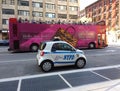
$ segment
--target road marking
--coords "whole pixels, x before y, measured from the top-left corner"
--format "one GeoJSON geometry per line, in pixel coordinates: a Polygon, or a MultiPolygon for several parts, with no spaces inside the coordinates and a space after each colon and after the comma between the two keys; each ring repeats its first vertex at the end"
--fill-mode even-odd
{"type": "Polygon", "coordinates": [[[98,72],[90,71],[93,73],[97,75],[110,81],[112,80],[104,76],[97,73],[98,72]]]}
{"type": "Polygon", "coordinates": [[[104,52],[115,52],[117,50],[107,50],[104,52]]]}
{"type": "Polygon", "coordinates": [[[6,61],[0,61],[0,63],[7,63],[18,62],[31,61],[36,60],[34,59],[24,59],[20,60],[16,60],[6,61]]]}
{"type": "Polygon", "coordinates": [[[60,78],[71,88],[72,88],[72,85],[60,74],[59,73],[60,78]]]}
{"type": "Polygon", "coordinates": [[[1,51],[0,56],[12,55],[13,55],[15,54],[11,54],[7,53],[9,54],[3,53],[1,51]]]}
{"type": "Polygon", "coordinates": [[[22,79],[19,79],[19,81],[17,91],[20,91],[22,79]]]}
{"type": "Polygon", "coordinates": [[[112,55],[116,55],[120,54],[120,53],[114,53],[116,52],[109,53],[105,52],[107,53],[95,54],[84,54],[87,56],[92,56],[90,57],[94,56],[92,57],[97,56],[107,56],[112,55]]]}
{"type": "Polygon", "coordinates": [[[90,71],[101,70],[115,68],[119,68],[120,66],[120,65],[115,65],[111,66],[97,67],[92,68],[80,69],[76,70],[75,68],[75,70],[65,71],[56,72],[50,73],[40,74],[36,75],[32,75],[26,76],[16,77],[8,78],[0,79],[0,82],[13,81],[19,80],[22,79],[28,79],[40,77],[50,76],[62,74],[74,73],[79,72],[85,72],[90,71]]]}

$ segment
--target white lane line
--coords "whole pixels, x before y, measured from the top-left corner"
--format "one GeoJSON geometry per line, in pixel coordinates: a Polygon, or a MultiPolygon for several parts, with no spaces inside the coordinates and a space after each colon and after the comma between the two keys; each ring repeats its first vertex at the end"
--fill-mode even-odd
{"type": "Polygon", "coordinates": [[[112,80],[102,75],[97,73],[98,72],[90,71],[93,73],[99,76],[108,80],[109,81],[110,81],[112,80]]]}
{"type": "Polygon", "coordinates": [[[34,59],[23,59],[21,60],[16,60],[4,61],[0,61],[0,63],[6,63],[17,62],[30,61],[36,60],[34,59]]]}
{"type": "Polygon", "coordinates": [[[5,56],[9,55],[13,55],[15,54],[10,54],[0,53],[0,56],[5,56]]]}
{"type": "Polygon", "coordinates": [[[72,85],[60,74],[59,73],[60,78],[71,88],[72,88],[72,85]]]}
{"type": "Polygon", "coordinates": [[[20,91],[22,79],[19,79],[19,81],[17,91],[20,91]]]}
{"type": "Polygon", "coordinates": [[[107,56],[112,55],[116,55],[120,54],[120,53],[102,53],[98,54],[84,54],[87,56],[107,56]]]}
{"type": "Polygon", "coordinates": [[[115,52],[117,50],[107,50],[104,52],[115,52]]]}
{"type": "Polygon", "coordinates": [[[112,66],[108,66],[100,67],[88,68],[84,69],[86,68],[82,69],[78,69],[67,71],[54,72],[50,73],[41,74],[33,75],[26,76],[16,77],[8,78],[0,79],[0,82],[13,81],[21,79],[28,79],[40,77],[50,76],[62,74],[74,73],[79,72],[85,72],[89,71],[102,70],[107,69],[116,68],[120,67],[120,65],[114,65],[112,66]]]}

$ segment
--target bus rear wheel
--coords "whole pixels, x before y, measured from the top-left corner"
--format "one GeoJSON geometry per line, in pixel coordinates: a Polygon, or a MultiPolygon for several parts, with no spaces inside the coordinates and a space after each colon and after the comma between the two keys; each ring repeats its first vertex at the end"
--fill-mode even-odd
{"type": "Polygon", "coordinates": [[[95,43],[89,43],[89,48],[91,49],[95,48],[95,43]]]}
{"type": "Polygon", "coordinates": [[[36,44],[32,44],[30,47],[30,51],[35,52],[37,51],[39,46],[36,44]]]}

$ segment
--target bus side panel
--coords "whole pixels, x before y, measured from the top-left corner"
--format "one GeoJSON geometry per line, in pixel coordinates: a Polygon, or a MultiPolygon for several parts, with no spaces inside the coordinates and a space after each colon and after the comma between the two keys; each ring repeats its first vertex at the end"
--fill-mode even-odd
{"type": "Polygon", "coordinates": [[[96,39],[97,29],[95,25],[82,25],[78,26],[77,30],[78,28],[77,36],[78,40],[77,47],[89,47],[90,42],[91,43],[95,43],[96,45],[96,39]]]}
{"type": "MultiPolygon", "coordinates": [[[[94,43],[97,48],[98,46],[98,35],[100,35],[100,41],[104,39],[105,44],[106,42],[106,31],[102,31],[105,30],[105,27],[101,27],[96,25],[82,25],[66,24],[41,24],[25,23],[18,23],[16,19],[14,18],[11,20],[10,21],[9,27],[10,33],[9,31],[10,37],[10,49],[15,50],[25,51],[29,51],[32,44],[36,44],[39,45],[40,43],[40,42],[52,40],[56,35],[59,37],[62,35],[63,38],[64,36],[63,40],[67,40],[68,43],[74,42],[73,38],[74,40],[75,38],[75,44],[74,46],[79,48],[80,47],[88,47],[89,45],[89,43],[94,43]],[[61,35],[59,34],[57,34],[60,29],[62,29],[62,31],[61,35]]],[[[101,43],[100,46],[102,46],[102,42],[99,43],[101,43]]]]}
{"type": "Polygon", "coordinates": [[[59,27],[57,26],[59,25],[45,24],[29,24],[31,23],[25,24],[19,23],[18,31],[19,30],[20,31],[19,35],[21,36],[19,36],[20,42],[20,50],[21,48],[23,52],[23,50],[28,50],[26,51],[30,50],[30,46],[33,44],[38,44],[39,46],[40,42],[51,40],[55,34],[59,27]]]}

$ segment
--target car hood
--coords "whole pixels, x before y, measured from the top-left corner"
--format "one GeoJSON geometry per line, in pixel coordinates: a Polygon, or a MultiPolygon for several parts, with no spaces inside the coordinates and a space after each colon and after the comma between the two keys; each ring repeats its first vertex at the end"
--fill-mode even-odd
{"type": "Polygon", "coordinates": [[[85,53],[81,50],[77,49],[76,52],[79,52],[83,54],[85,53]]]}

